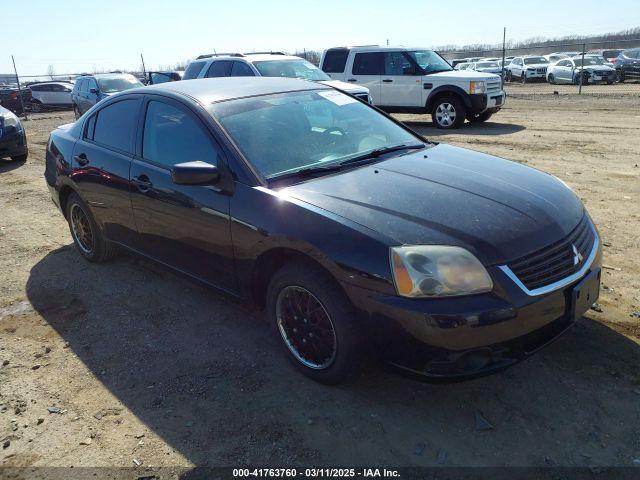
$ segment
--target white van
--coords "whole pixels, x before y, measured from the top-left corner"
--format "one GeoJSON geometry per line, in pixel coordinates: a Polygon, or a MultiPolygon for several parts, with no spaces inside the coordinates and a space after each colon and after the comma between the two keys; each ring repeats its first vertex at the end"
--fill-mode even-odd
{"type": "Polygon", "coordinates": [[[460,127],[466,118],[472,122],[486,121],[504,105],[506,96],[502,86],[502,80],[499,75],[469,70],[456,70],[436,52],[427,49],[383,46],[332,47],[323,53],[319,67],[333,79],[368,86],[374,105],[389,112],[404,113],[431,113],[434,124],[439,128],[448,129],[460,127]]]}

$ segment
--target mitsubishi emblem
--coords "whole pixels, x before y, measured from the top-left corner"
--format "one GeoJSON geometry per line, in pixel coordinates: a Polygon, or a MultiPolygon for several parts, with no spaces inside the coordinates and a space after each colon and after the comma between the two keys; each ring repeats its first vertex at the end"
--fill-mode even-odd
{"type": "Polygon", "coordinates": [[[579,252],[574,244],[572,244],[573,257],[573,261],[574,267],[583,261],[583,255],[579,252]]]}

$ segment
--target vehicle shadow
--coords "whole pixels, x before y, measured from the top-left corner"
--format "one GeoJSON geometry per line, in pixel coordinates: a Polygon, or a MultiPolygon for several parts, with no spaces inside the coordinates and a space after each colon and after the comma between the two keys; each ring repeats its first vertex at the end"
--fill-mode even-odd
{"type": "MultiPolygon", "coordinates": [[[[98,380],[129,410],[174,449],[196,466],[449,465],[617,465],[630,463],[636,443],[639,390],[640,347],[636,343],[604,325],[585,319],[565,336],[529,360],[505,372],[458,384],[424,384],[393,374],[378,365],[369,365],[358,379],[336,387],[320,386],[297,373],[280,353],[278,339],[260,315],[229,299],[140,259],[124,257],[103,265],[86,263],[71,245],[50,252],[31,269],[25,292],[36,311],[51,325],[98,380]],[[477,426],[477,414],[493,425],[485,431],[477,426]]],[[[104,405],[86,408],[113,408],[109,395],[104,395],[104,405]]]]}
{"type": "Polygon", "coordinates": [[[453,130],[445,130],[436,128],[431,121],[418,121],[412,120],[410,121],[403,121],[404,124],[419,134],[429,138],[453,135],[463,135],[468,134],[472,135],[487,136],[507,135],[519,132],[527,128],[522,125],[495,122],[489,121],[482,123],[465,123],[461,128],[453,130]]]}
{"type": "Polygon", "coordinates": [[[0,174],[8,172],[21,167],[26,163],[26,159],[25,161],[16,161],[8,159],[0,159],[0,174]]]}

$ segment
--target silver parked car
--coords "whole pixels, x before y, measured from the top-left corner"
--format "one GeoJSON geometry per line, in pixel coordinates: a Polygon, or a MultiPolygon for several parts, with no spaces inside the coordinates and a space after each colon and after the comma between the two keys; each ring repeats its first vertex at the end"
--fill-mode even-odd
{"type": "Polygon", "coordinates": [[[582,84],[595,83],[604,83],[611,84],[615,81],[616,75],[616,70],[607,64],[601,56],[597,55],[586,55],[584,58],[584,65],[583,65],[581,56],[563,59],[550,66],[547,71],[547,81],[552,84],[561,83],[580,84],[580,74],[582,74],[582,84]]]}

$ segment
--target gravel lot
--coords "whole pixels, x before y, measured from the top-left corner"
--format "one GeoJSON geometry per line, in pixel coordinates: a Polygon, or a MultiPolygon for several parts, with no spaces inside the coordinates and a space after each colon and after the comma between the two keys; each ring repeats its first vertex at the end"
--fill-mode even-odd
{"type": "Polygon", "coordinates": [[[0,162],[0,466],[136,466],[141,472],[148,466],[231,465],[235,466],[394,465],[631,466],[640,462],[640,221],[640,111],[638,98],[560,97],[508,100],[507,107],[484,125],[468,125],[452,134],[433,129],[428,116],[398,116],[431,138],[516,160],[559,176],[581,196],[599,227],[605,243],[601,312],[590,311],[573,330],[534,357],[502,373],[468,382],[448,385],[417,383],[372,363],[358,379],[337,387],[321,387],[295,372],[277,350],[276,340],[260,314],[143,260],[125,256],[105,265],[88,264],[74,251],[65,221],[51,202],[43,179],[44,151],[50,129],[73,120],[70,112],[42,113],[25,122],[32,154],[25,164],[0,162]],[[492,429],[477,429],[478,414],[492,425],[492,429]]]}

